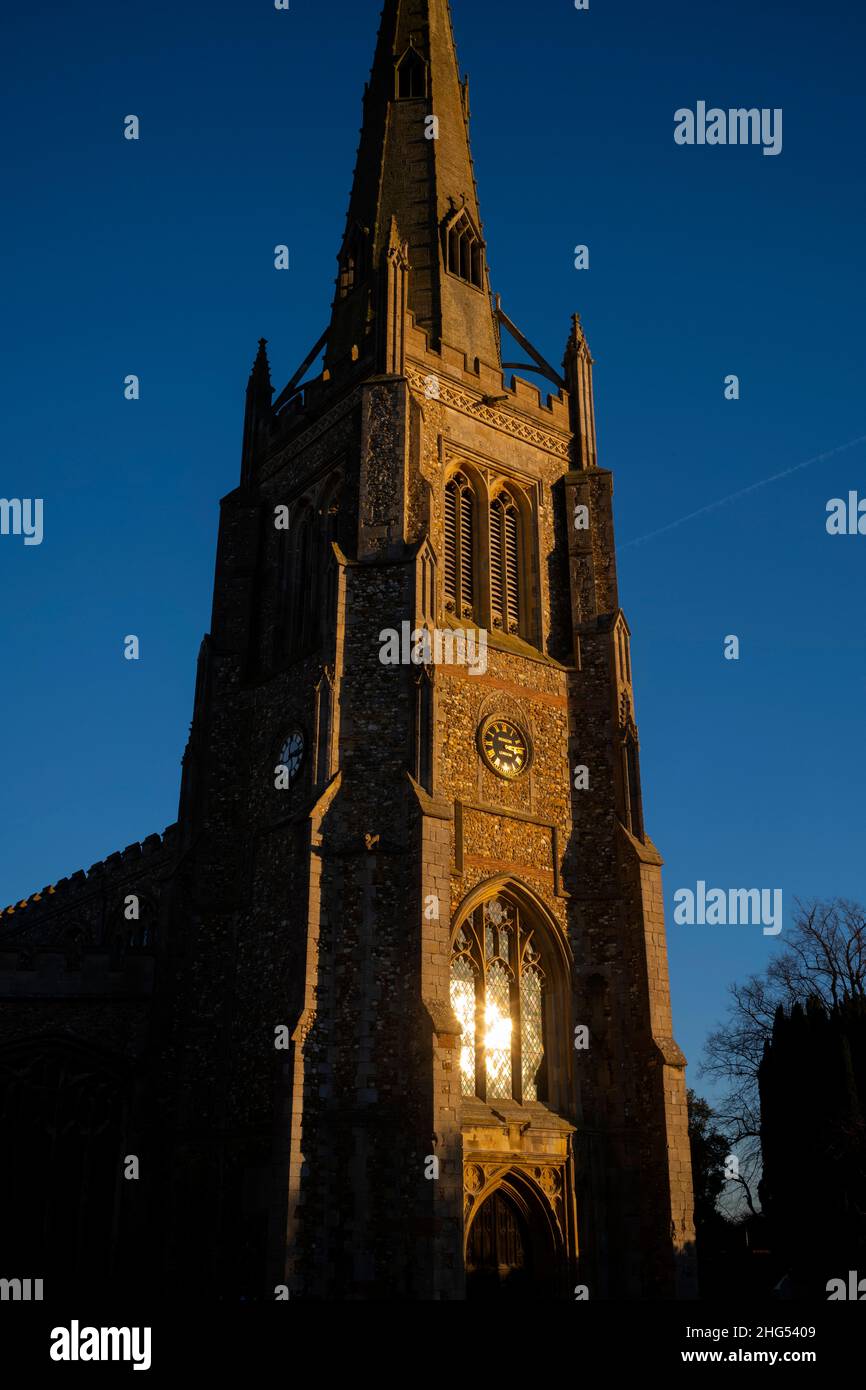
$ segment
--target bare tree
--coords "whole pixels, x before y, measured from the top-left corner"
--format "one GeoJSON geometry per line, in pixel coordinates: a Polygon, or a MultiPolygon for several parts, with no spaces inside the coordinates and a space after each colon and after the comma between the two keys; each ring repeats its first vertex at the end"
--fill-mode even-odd
{"type": "Polygon", "coordinates": [[[796,903],[795,920],[786,938],[786,949],[771,962],[764,974],[750,976],[745,983],[731,985],[727,1020],[709,1035],[698,1074],[726,1083],[727,1093],[714,1107],[715,1117],[737,1151],[740,1163],[739,1187],[749,1209],[754,1211],[753,1194],[760,1171],[760,1111],[757,1078],[765,1043],[771,1036],[776,1009],[818,998],[828,1010],[848,998],[866,998],[866,908],[839,898],[830,903],[796,903]]]}

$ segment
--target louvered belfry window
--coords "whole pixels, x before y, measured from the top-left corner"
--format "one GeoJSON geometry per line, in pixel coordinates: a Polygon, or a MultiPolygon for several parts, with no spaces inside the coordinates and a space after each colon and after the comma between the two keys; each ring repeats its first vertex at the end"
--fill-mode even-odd
{"type": "Polygon", "coordinates": [[[503,492],[492,502],[490,516],[490,563],[492,620],[494,628],[513,634],[519,633],[521,616],[520,607],[520,525],[518,511],[510,493],[503,492]]]}
{"type": "Polygon", "coordinates": [[[445,608],[459,617],[472,619],[474,615],[474,537],[475,522],[474,499],[470,484],[464,474],[456,473],[446,486],[445,504],[445,608]]]}

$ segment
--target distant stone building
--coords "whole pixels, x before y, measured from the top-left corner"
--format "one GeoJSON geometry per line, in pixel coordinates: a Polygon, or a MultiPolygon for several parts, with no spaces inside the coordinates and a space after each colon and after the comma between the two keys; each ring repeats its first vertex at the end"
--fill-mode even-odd
{"type": "Polygon", "coordinates": [[[203,641],[176,827],[6,910],[0,940],[1,1275],[44,1277],[46,1300],[73,1287],[143,1286],[179,1296],[344,1299],[455,1299],[489,1296],[624,1298],[689,1296],[694,1290],[692,1204],[683,1057],[672,1036],[659,855],[644,829],[627,623],[617,597],[610,475],[597,462],[590,349],[574,317],[560,374],[526,341],[492,295],[468,136],[468,89],[459,77],[447,0],[386,0],[370,82],[330,324],[302,368],[275,400],[263,342],[249,380],[240,485],[222,501],[211,633],[203,641]],[[552,395],[510,373],[516,366],[539,377],[552,395]],[[526,362],[502,362],[510,338],[526,362]]]}

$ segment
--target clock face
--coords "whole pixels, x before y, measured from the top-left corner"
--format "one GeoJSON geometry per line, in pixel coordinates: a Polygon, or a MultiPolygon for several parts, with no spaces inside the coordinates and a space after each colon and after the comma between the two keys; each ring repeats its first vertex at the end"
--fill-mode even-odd
{"type": "Polygon", "coordinates": [[[287,768],[290,788],[295,784],[303,762],[305,747],[305,741],[303,733],[297,730],[291,733],[286,740],[279,755],[279,766],[287,768]]]}
{"type": "Polygon", "coordinates": [[[480,745],[483,758],[490,768],[498,775],[509,780],[517,779],[528,767],[530,750],[527,737],[518,726],[506,719],[492,717],[483,724],[480,733],[480,745]]]}

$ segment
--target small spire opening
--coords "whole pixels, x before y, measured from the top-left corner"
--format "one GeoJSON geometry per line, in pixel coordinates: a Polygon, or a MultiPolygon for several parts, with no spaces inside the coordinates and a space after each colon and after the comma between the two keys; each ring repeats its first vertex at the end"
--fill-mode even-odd
{"type": "Polygon", "coordinates": [[[484,245],[467,212],[463,209],[448,221],[445,226],[445,249],[447,270],[478,289],[484,289],[484,245]]]}
{"type": "Polygon", "coordinates": [[[427,64],[415,48],[410,46],[399,60],[396,70],[396,95],[398,100],[409,100],[427,97],[427,64]]]}
{"type": "Polygon", "coordinates": [[[340,260],[339,285],[340,299],[346,299],[365,278],[367,273],[367,238],[359,227],[354,226],[348,236],[340,260]]]}

